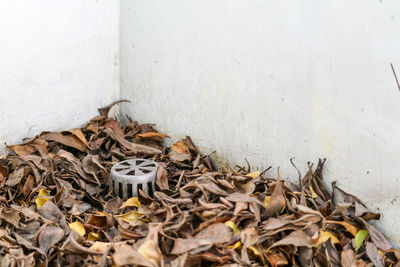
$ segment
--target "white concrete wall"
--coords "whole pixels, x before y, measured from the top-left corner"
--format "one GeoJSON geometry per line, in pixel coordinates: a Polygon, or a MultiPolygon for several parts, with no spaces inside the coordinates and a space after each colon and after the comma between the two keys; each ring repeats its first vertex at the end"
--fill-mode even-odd
{"type": "Polygon", "coordinates": [[[297,179],[296,171],[290,166],[289,159],[295,157],[298,166],[305,167],[308,160],[316,161],[318,157],[328,157],[326,173],[327,183],[337,179],[341,187],[358,196],[373,208],[379,208],[383,215],[381,225],[391,239],[399,244],[398,219],[400,215],[400,94],[390,68],[391,61],[400,73],[400,1],[393,0],[279,1],[219,0],[171,0],[167,1],[147,0],[121,0],[121,97],[131,99],[134,103],[123,105],[122,112],[129,113],[140,122],[155,122],[159,128],[176,139],[188,134],[205,151],[217,150],[221,158],[244,166],[246,157],[255,167],[280,166],[282,174],[297,179]]]}
{"type": "Polygon", "coordinates": [[[96,114],[98,107],[109,104],[119,97],[119,2],[107,0],[64,0],[60,1],[46,0],[20,0],[18,1],[1,1],[0,6],[0,150],[4,150],[4,142],[11,144],[21,141],[23,137],[32,136],[43,130],[52,130],[73,128],[79,126],[96,114]]]}

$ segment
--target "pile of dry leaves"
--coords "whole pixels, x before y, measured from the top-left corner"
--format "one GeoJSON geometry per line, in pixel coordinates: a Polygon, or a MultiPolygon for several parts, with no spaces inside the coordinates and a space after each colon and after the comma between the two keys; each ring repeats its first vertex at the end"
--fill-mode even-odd
{"type": "Polygon", "coordinates": [[[95,117],[82,128],[61,132],[44,132],[20,145],[8,146],[8,153],[0,159],[0,220],[0,248],[1,266],[112,266],[134,265],[147,266],[319,266],[399,266],[400,252],[394,249],[384,236],[370,224],[371,220],[379,219],[379,215],[371,212],[354,196],[347,194],[333,185],[334,199],[322,183],[322,169],[325,161],[319,161],[316,167],[309,165],[309,170],[304,177],[299,177],[299,185],[293,185],[281,180],[268,178],[265,172],[250,172],[249,168],[222,166],[217,170],[208,155],[202,155],[188,137],[170,147],[163,146],[162,141],[166,136],[157,132],[148,124],[140,125],[130,119],[126,126],[122,126],[118,121],[107,117],[112,105],[99,109],[100,116],[95,117]],[[108,188],[109,170],[116,162],[137,157],[150,158],[160,163],[157,175],[157,191],[152,198],[140,190],[140,195],[124,201],[113,196],[108,188]]]}

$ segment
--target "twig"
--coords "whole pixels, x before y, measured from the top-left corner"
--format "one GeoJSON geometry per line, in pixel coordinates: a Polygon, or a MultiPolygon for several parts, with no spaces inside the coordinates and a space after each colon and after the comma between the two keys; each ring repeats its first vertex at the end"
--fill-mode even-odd
{"type": "Polygon", "coordinates": [[[391,62],[391,66],[396,82],[399,89],[400,92],[400,84],[398,79],[394,68],[392,63],[391,62]]]}
{"type": "Polygon", "coordinates": [[[184,175],[185,171],[182,171],[180,176],[178,180],[178,182],[176,186],[177,189],[178,187],[178,190],[182,181],[182,179],[184,175]]]}

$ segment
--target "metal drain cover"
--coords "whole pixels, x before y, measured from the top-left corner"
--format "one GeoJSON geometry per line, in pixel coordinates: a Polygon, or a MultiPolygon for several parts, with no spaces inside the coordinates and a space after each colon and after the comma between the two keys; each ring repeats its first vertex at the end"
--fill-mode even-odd
{"type": "Polygon", "coordinates": [[[138,196],[140,189],[150,196],[153,196],[155,189],[155,183],[157,171],[158,163],[151,160],[145,159],[133,159],[120,162],[114,165],[111,170],[110,188],[112,189],[114,196],[118,196],[123,199],[129,198],[133,196],[138,196]]]}

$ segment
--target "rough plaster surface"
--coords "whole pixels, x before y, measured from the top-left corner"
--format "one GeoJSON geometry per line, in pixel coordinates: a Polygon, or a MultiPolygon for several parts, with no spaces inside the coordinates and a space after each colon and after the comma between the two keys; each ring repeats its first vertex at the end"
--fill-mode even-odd
{"type": "Polygon", "coordinates": [[[78,127],[97,113],[97,108],[110,103],[119,97],[119,2],[106,0],[66,0],[61,1],[41,0],[36,1],[23,0],[19,1],[8,1],[0,3],[0,31],[1,35],[0,54],[0,150],[4,150],[4,143],[10,144],[21,141],[23,137],[32,136],[44,130],[68,129],[78,127]]]}
{"type": "MultiPolygon", "coordinates": [[[[379,209],[383,214],[380,225],[394,242],[399,244],[400,235],[397,229],[400,212],[400,172],[400,93],[396,86],[390,66],[391,61],[400,73],[400,2],[396,0],[372,1],[359,0],[315,1],[263,1],[229,0],[214,1],[178,0],[163,1],[149,0],[121,0],[121,97],[129,99],[134,103],[122,105],[122,113],[128,113],[141,122],[152,122],[175,139],[190,135],[198,146],[206,151],[217,150],[221,158],[233,163],[245,164],[244,158],[260,168],[281,166],[282,176],[297,179],[296,172],[288,160],[295,156],[297,165],[304,170],[308,160],[316,161],[318,157],[328,157],[325,172],[327,183],[337,180],[342,188],[360,197],[370,207],[379,209]]],[[[275,175],[275,168],[269,175],[275,175]]]]}

